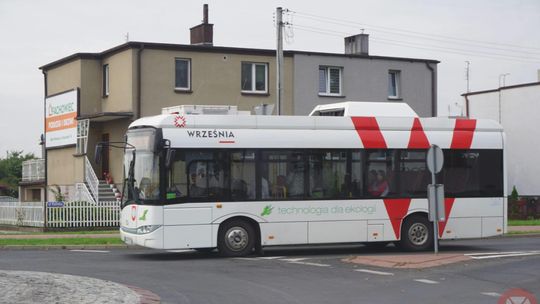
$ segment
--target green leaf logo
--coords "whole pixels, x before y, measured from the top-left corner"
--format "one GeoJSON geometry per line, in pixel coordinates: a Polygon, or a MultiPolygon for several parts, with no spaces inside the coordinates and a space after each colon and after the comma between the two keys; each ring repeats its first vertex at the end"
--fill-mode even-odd
{"type": "Polygon", "coordinates": [[[271,214],[273,209],[272,205],[266,205],[263,210],[261,214],[261,216],[271,215],[269,214],[271,214]]]}
{"type": "Polygon", "coordinates": [[[144,221],[146,220],[146,216],[148,212],[148,209],[147,209],[145,210],[144,210],[143,214],[140,218],[139,216],[139,220],[144,221]]]}

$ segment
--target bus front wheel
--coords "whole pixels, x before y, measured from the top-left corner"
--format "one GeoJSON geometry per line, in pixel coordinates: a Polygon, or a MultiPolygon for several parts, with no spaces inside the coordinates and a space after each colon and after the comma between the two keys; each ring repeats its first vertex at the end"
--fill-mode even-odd
{"type": "Polygon", "coordinates": [[[428,221],[427,217],[419,214],[415,214],[406,218],[402,226],[401,233],[401,239],[399,243],[400,247],[408,251],[420,251],[427,250],[433,246],[433,225],[428,221]]]}
{"type": "Polygon", "coordinates": [[[255,245],[255,231],[252,225],[242,220],[233,220],[223,224],[220,228],[218,238],[218,250],[223,256],[234,257],[245,256],[251,254],[255,245]]]}

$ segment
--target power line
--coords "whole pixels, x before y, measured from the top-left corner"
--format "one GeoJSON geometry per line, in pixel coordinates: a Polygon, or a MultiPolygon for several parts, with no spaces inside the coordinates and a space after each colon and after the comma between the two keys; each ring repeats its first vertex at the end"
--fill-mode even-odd
{"type": "MultiPolygon", "coordinates": [[[[540,62],[540,58],[527,58],[503,54],[485,52],[451,48],[437,46],[433,46],[396,40],[372,38],[369,40],[382,44],[398,46],[419,49],[439,52],[472,56],[483,58],[495,59],[531,63],[536,63],[540,62]]],[[[293,24],[292,27],[298,30],[338,37],[343,37],[343,35],[350,35],[349,33],[331,30],[308,26],[293,24]]]]}
{"type": "Polygon", "coordinates": [[[339,25],[357,28],[369,28],[373,31],[387,32],[392,34],[396,34],[412,36],[420,36],[421,39],[441,40],[446,39],[446,40],[463,41],[459,43],[470,44],[484,45],[479,47],[486,47],[485,45],[491,45],[488,47],[493,48],[493,45],[509,47],[513,49],[507,49],[501,48],[501,50],[529,53],[520,49],[536,50],[540,52],[540,48],[536,47],[523,46],[519,45],[507,44],[495,42],[481,41],[463,38],[460,38],[442,35],[437,35],[389,27],[371,25],[357,22],[333,18],[304,13],[293,11],[298,17],[339,25]]]}

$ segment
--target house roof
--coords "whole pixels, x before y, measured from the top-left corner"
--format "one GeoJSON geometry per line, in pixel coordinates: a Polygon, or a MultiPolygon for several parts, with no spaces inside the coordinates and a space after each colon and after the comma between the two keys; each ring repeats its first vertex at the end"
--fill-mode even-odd
{"type": "MultiPolygon", "coordinates": [[[[71,61],[81,59],[100,59],[128,49],[157,49],[166,50],[189,51],[216,53],[243,54],[248,55],[274,56],[276,52],[274,49],[243,48],[235,47],[212,46],[198,45],[174,44],[165,43],[145,42],[130,41],[98,53],[76,53],[41,66],[39,69],[43,70],[47,70],[71,61]]],[[[287,50],[283,52],[285,57],[291,57],[296,54],[303,55],[333,56],[355,58],[389,60],[417,62],[440,63],[440,61],[428,59],[380,56],[350,54],[315,52],[303,51],[287,50]]]]}
{"type": "Polygon", "coordinates": [[[461,94],[461,96],[466,96],[477,95],[481,94],[497,92],[502,90],[513,89],[517,88],[533,86],[540,85],[540,82],[533,82],[531,83],[527,83],[514,85],[501,87],[494,89],[478,91],[469,92],[467,93],[461,94]]]}

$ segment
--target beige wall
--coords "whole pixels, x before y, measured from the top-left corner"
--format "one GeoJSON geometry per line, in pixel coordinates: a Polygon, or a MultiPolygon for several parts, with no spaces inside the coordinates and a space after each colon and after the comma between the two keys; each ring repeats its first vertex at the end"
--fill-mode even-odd
{"type": "MultiPolygon", "coordinates": [[[[133,64],[133,56],[134,50],[128,49],[103,59],[101,66],[108,64],[109,66],[109,89],[110,91],[109,96],[101,98],[101,108],[103,112],[128,112],[133,110],[133,88],[137,85],[133,81],[133,75],[135,68],[133,64]]],[[[102,93],[101,82],[100,80],[100,89],[98,92],[102,93]]],[[[102,74],[100,71],[100,79],[102,79],[102,74]]]]}
{"type": "MultiPolygon", "coordinates": [[[[183,104],[201,104],[238,105],[240,110],[252,110],[253,107],[262,103],[274,104],[276,99],[275,90],[275,56],[262,56],[234,54],[173,51],[146,49],[142,53],[142,116],[156,115],[162,112],[160,108],[183,104]],[[241,95],[241,63],[244,61],[268,63],[269,68],[268,89],[269,95],[241,95]],[[175,58],[184,58],[191,59],[191,86],[192,92],[175,92],[174,88],[175,82],[175,58]]],[[[285,62],[284,81],[285,85],[284,96],[285,102],[281,111],[285,114],[292,114],[292,58],[286,57],[285,62]]]]}
{"type": "Polygon", "coordinates": [[[81,65],[80,106],[80,115],[86,115],[101,112],[101,64],[99,60],[91,59],[86,59],[81,61],[81,65]]]}
{"type": "Polygon", "coordinates": [[[75,60],[62,65],[51,69],[47,71],[47,93],[49,96],[55,94],[73,89],[81,86],[81,60],[75,60]]]}
{"type": "Polygon", "coordinates": [[[48,185],[58,184],[59,185],[71,185],[79,182],[83,182],[84,178],[84,157],[73,157],[76,151],[74,146],[70,147],[55,149],[49,149],[47,152],[47,179],[48,185]]]}

